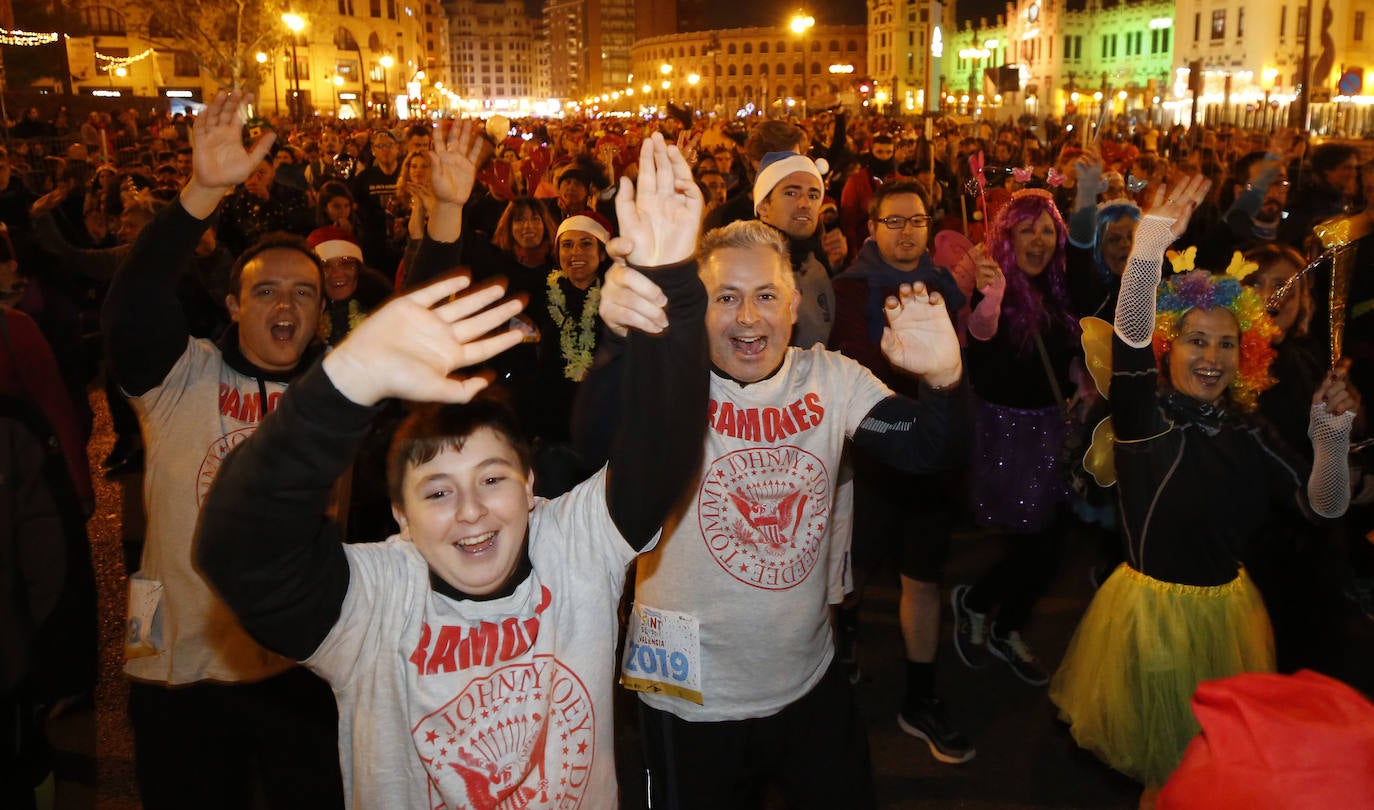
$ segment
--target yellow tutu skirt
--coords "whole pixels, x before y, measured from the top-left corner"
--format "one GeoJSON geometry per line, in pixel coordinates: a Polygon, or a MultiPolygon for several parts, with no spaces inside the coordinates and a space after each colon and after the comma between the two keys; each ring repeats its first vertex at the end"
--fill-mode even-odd
{"type": "Polygon", "coordinates": [[[1077,743],[1111,766],[1148,786],[1162,786],[1179,762],[1187,745],[1200,730],[1189,705],[1198,683],[1246,672],[1272,672],[1275,668],[1273,634],[1260,594],[1243,569],[1233,581],[1219,586],[1190,586],[1154,580],[1122,563],[1102,585],[1087,610],[1050,685],[1050,696],[1077,743]]]}

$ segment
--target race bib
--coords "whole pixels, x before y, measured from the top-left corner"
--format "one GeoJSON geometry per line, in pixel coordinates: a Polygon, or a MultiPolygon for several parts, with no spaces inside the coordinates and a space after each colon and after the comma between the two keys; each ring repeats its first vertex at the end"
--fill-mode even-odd
{"type": "Polygon", "coordinates": [[[156,580],[144,579],[136,575],[130,577],[125,652],[128,660],[160,653],[162,635],[160,605],[164,590],[162,583],[156,580]]]}
{"type": "Polygon", "coordinates": [[[699,623],[695,616],[656,609],[636,603],[630,617],[622,665],[620,683],[629,690],[673,696],[701,705],[699,623]]]}

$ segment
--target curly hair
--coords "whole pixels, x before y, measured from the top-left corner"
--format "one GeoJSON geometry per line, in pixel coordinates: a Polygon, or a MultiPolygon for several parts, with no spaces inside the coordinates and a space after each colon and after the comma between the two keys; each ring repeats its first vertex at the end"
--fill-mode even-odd
{"type": "Polygon", "coordinates": [[[1205,270],[1195,270],[1174,276],[1160,286],[1157,298],[1156,325],[1153,335],[1153,349],[1162,371],[1167,368],[1167,359],[1185,316],[1193,309],[1211,310],[1218,307],[1225,308],[1235,317],[1241,332],[1240,354],[1236,376],[1228,388],[1229,397],[1242,411],[1251,412],[1258,406],[1258,395],[1276,383],[1268,371],[1277,354],[1272,343],[1281,333],[1264,309],[1264,303],[1252,288],[1244,286],[1235,278],[1213,274],[1205,270]]]}
{"type": "Polygon", "coordinates": [[[1038,189],[1025,189],[1015,193],[993,221],[990,234],[991,255],[1001,268],[1006,281],[1001,318],[1016,349],[1023,353],[1028,352],[1036,335],[1048,330],[1057,321],[1075,340],[1081,333],[1081,329],[1071,310],[1066,279],[1066,252],[1067,228],[1049,192],[1038,189]],[[1023,224],[1036,222],[1044,214],[1050,215],[1056,230],[1056,246],[1053,256],[1044,271],[1035,277],[1028,276],[1016,263],[1014,244],[1014,231],[1023,224]]]}

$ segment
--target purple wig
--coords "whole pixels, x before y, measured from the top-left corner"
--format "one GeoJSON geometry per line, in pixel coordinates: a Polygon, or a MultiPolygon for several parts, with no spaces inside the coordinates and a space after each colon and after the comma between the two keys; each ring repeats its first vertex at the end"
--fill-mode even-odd
{"type": "Polygon", "coordinates": [[[1020,352],[1028,352],[1036,335],[1044,333],[1057,321],[1076,339],[1081,333],[1077,319],[1072,315],[1066,283],[1066,252],[1067,228],[1049,192],[1037,189],[1025,189],[1015,193],[994,219],[990,235],[991,255],[1001,268],[1007,282],[1001,310],[1001,322],[1007,330],[1013,345],[1020,352]],[[1057,233],[1055,252],[1044,272],[1032,278],[1017,266],[1013,244],[1013,234],[1020,225],[1037,221],[1043,213],[1050,215],[1057,233]]]}

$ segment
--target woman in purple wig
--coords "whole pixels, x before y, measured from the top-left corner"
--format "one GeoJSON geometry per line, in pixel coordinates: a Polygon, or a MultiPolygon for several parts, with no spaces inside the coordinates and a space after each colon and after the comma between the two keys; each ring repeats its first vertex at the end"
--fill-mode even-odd
{"type": "Polygon", "coordinates": [[[993,220],[988,247],[977,250],[978,278],[970,321],[967,366],[977,398],[974,451],[969,488],[976,521],[1006,537],[1007,553],[974,586],[960,585],[952,590],[956,651],[967,666],[980,667],[994,657],[1005,661],[1021,681],[1040,686],[1049,680],[1020,636],[1033,606],[1057,568],[1059,544],[1056,516],[1067,494],[1063,467],[1064,395],[1076,390],[1069,372],[1079,354],[1080,329],[1069,302],[1065,271],[1067,229],[1049,192],[1029,189],[1017,192],[993,220]]]}

